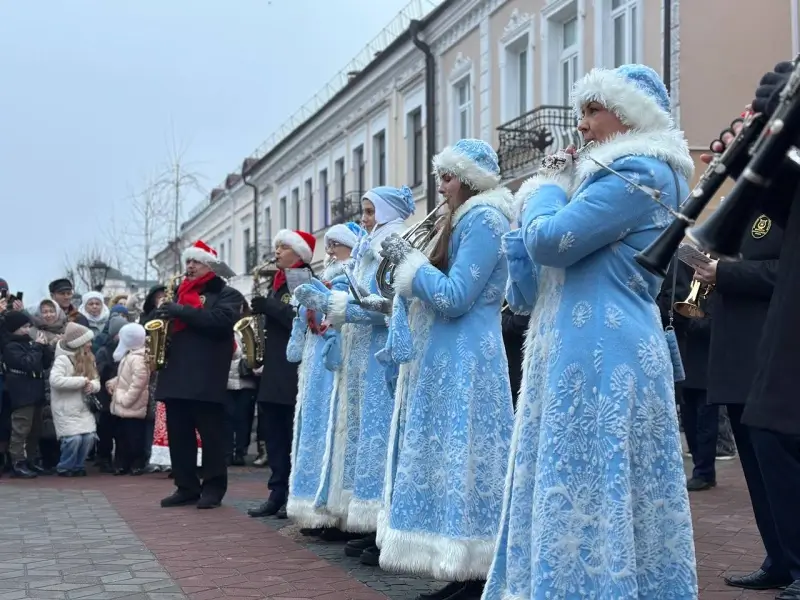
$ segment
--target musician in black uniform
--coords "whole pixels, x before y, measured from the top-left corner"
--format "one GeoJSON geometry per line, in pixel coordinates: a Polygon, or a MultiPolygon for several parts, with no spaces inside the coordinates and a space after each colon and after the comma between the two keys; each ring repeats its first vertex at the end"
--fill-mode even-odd
{"type": "Polygon", "coordinates": [[[291,303],[292,296],[286,279],[286,269],[312,269],[309,265],[312,259],[316,241],[313,235],[303,231],[280,230],[274,239],[277,273],[273,279],[272,288],[266,297],[256,297],[251,300],[252,314],[264,316],[264,360],[257,398],[260,407],[259,428],[263,425],[262,436],[267,446],[267,458],[271,473],[268,485],[270,495],[266,501],[247,512],[252,517],[276,516],[286,518],[286,503],[288,499],[294,417],[298,386],[298,364],[287,361],[286,352],[296,311],[291,303]]]}
{"type": "MultiPolygon", "coordinates": [[[[755,374],[741,419],[742,423],[749,427],[750,438],[764,488],[763,498],[752,497],[755,515],[760,515],[759,527],[769,556],[760,569],[744,576],[725,578],[729,585],[750,589],[785,589],[776,596],[776,600],[800,600],[800,484],[800,361],[800,310],[800,170],[786,164],[770,188],[753,202],[756,215],[763,214],[771,220],[771,227],[780,226],[784,231],[771,300],[764,325],[761,342],[755,354],[755,374]],[[766,534],[760,525],[771,521],[774,528],[766,534]]],[[[792,69],[790,63],[782,63],[762,78],[752,105],[753,110],[770,116],[779,105],[778,94],[785,84],[792,69]]],[[[733,136],[729,133],[720,137],[723,144],[728,143],[733,136]]],[[[800,135],[793,143],[800,146],[800,135]]]]}

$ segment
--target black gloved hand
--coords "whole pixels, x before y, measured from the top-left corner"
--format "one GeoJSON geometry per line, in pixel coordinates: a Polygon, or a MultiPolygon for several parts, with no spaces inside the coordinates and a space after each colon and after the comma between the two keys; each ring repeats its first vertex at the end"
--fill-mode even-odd
{"type": "Polygon", "coordinates": [[[254,314],[266,314],[267,310],[268,298],[261,296],[257,296],[252,299],[250,303],[251,311],[254,314]]]}
{"type": "Polygon", "coordinates": [[[174,302],[170,302],[162,305],[159,310],[163,311],[168,317],[173,318],[179,317],[183,311],[185,307],[184,306],[174,302]]]}
{"type": "Polygon", "coordinates": [[[765,74],[761,79],[755,93],[755,98],[752,102],[752,108],[755,113],[763,113],[767,118],[771,117],[778,105],[780,92],[785,85],[794,67],[791,62],[781,62],[776,65],[773,71],[765,74]]]}

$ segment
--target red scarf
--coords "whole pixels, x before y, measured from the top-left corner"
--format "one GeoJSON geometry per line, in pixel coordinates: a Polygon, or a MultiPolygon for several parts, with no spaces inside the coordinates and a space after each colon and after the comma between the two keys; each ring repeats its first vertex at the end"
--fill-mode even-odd
{"type": "MultiPolygon", "coordinates": [[[[279,269],[274,278],[273,283],[273,291],[277,292],[286,282],[286,277],[284,269],[279,269]]],[[[302,260],[293,264],[290,268],[299,268],[304,266],[304,262],[302,260]]]]}
{"type": "MultiPolygon", "coordinates": [[[[200,292],[206,284],[216,277],[215,272],[211,271],[205,275],[194,279],[184,278],[178,289],[177,296],[177,303],[181,305],[187,306],[198,309],[203,307],[203,303],[201,299],[200,292]]],[[[176,317],[172,322],[171,326],[174,332],[178,332],[186,328],[186,324],[176,317]]]]}

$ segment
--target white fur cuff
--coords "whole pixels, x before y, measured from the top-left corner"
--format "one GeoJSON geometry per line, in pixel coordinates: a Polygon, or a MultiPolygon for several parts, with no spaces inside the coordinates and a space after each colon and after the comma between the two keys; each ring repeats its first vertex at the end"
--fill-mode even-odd
{"type": "Polygon", "coordinates": [[[532,195],[545,185],[555,185],[561,188],[569,199],[571,193],[572,181],[572,177],[565,173],[560,173],[552,176],[546,175],[535,175],[524,182],[520,187],[515,195],[514,202],[514,213],[518,219],[525,210],[528,201],[532,195]]]}
{"type": "Polygon", "coordinates": [[[335,326],[345,323],[346,311],[349,300],[349,295],[347,292],[333,290],[330,295],[326,317],[329,323],[335,326]]]}
{"type": "Polygon", "coordinates": [[[420,251],[415,249],[405,257],[405,259],[394,269],[394,290],[397,295],[408,298],[412,296],[413,284],[414,278],[418,270],[424,265],[429,263],[428,258],[420,251]]]}

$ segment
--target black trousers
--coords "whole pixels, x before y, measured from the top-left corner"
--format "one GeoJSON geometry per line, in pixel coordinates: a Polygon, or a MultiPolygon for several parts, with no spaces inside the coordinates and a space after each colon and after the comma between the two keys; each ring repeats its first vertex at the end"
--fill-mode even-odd
{"type": "MultiPolygon", "coordinates": [[[[792,436],[750,427],[749,431],[762,488],[755,496],[751,488],[750,494],[757,522],[767,553],[762,569],[781,577],[788,576],[795,580],[800,580],[800,520],[797,515],[800,504],[800,436],[792,436]]],[[[748,478],[748,489],[751,484],[748,478]]]]}
{"type": "Polygon", "coordinates": [[[129,419],[114,417],[114,440],[116,445],[115,466],[119,469],[127,470],[144,468],[146,460],[144,449],[144,444],[146,423],[144,419],[129,419]]]}
{"type": "Polygon", "coordinates": [[[683,404],[680,410],[681,419],[694,466],[693,477],[709,482],[716,482],[715,460],[719,422],[718,418],[719,406],[707,404],[705,389],[682,388],[683,404]]]}
{"type": "Polygon", "coordinates": [[[229,457],[236,456],[245,456],[250,445],[253,422],[254,418],[256,389],[227,390],[227,401],[226,405],[227,413],[228,432],[230,442],[227,451],[229,457]]]}
{"type": "Polygon", "coordinates": [[[225,408],[222,403],[170,399],[165,401],[167,424],[167,430],[174,483],[179,490],[192,494],[199,494],[221,501],[227,490],[227,482],[225,408]],[[202,446],[202,464],[203,482],[199,480],[197,465],[197,445],[195,430],[199,433],[202,446]]]}
{"type": "Polygon", "coordinates": [[[98,460],[102,460],[110,463],[114,447],[115,427],[116,418],[110,412],[104,411],[99,414],[97,425],[97,431],[98,441],[96,445],[96,456],[98,460]]]}
{"type": "Polygon", "coordinates": [[[268,488],[270,492],[270,499],[280,504],[287,502],[291,464],[291,450],[295,407],[291,405],[264,403],[259,403],[262,412],[259,416],[259,426],[261,426],[261,419],[263,415],[264,425],[264,437],[271,474],[268,483],[268,488]]]}

